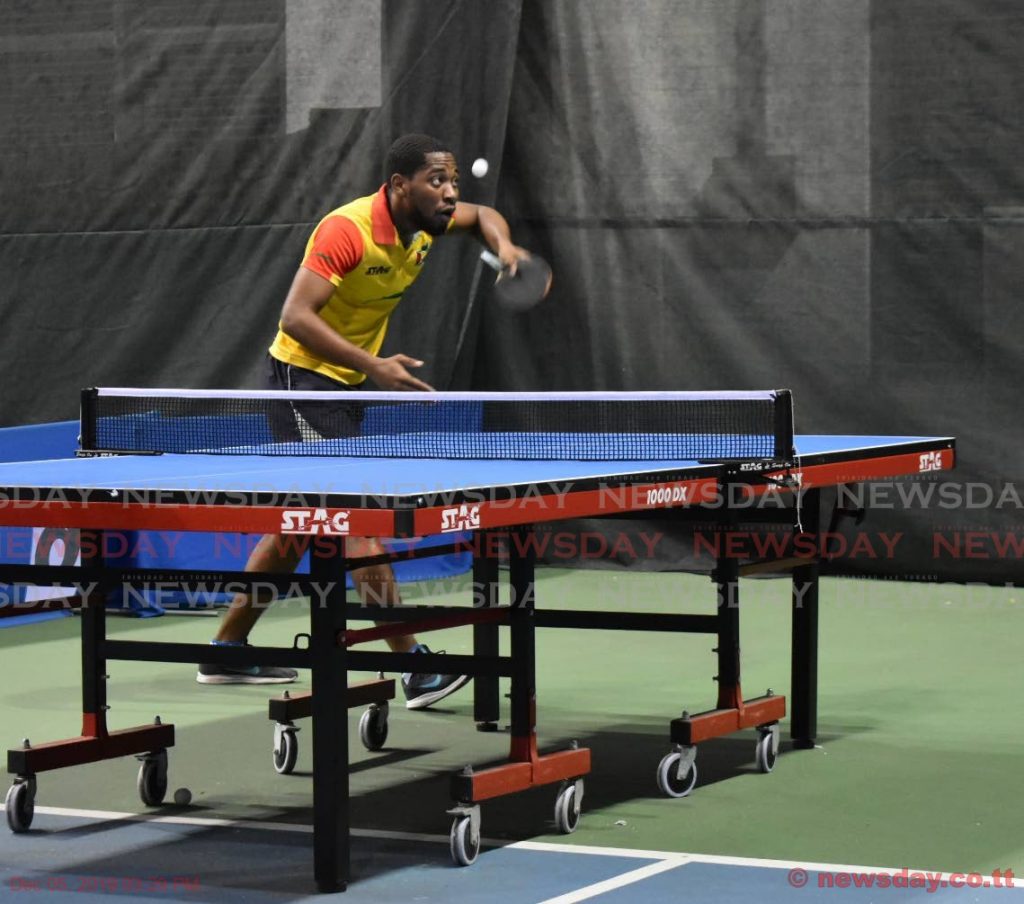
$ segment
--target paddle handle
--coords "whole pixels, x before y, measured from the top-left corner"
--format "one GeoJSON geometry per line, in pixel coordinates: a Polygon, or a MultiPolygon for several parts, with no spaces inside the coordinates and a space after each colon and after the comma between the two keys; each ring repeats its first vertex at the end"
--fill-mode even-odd
{"type": "Polygon", "coordinates": [[[480,252],[480,260],[499,273],[505,268],[499,257],[489,250],[485,249],[480,252]]]}

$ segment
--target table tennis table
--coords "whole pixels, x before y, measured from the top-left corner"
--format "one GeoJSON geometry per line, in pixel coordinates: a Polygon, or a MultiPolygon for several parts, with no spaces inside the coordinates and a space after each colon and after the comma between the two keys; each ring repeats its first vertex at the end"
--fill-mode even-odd
{"type": "MultiPolygon", "coordinates": [[[[82,458],[0,464],[0,525],[73,528],[81,530],[81,565],[0,565],[0,582],[90,586],[81,603],[83,728],[79,737],[8,750],[8,771],[15,776],[5,807],[11,829],[22,832],[31,824],[39,772],[133,754],[140,758],[139,792],[147,805],[160,805],[167,788],[167,750],[174,745],[174,726],[160,723],[115,731],[106,729],[106,662],[116,660],[287,666],[311,671],[312,689],[293,713],[313,716],[313,874],[319,891],[343,890],[349,878],[347,705],[369,698],[348,686],[349,671],[464,673],[474,675],[474,717],[481,728],[494,727],[499,717],[499,677],[511,678],[509,762],[483,769],[467,768],[452,777],[451,850],[456,863],[471,864],[480,848],[481,802],[536,786],[558,784],[554,815],[559,830],[570,833],[578,824],[591,751],[577,746],[541,755],[536,743],[535,629],[550,627],[714,634],[718,668],[715,706],[670,720],[670,749],[656,769],[658,787],[671,798],[688,795],[696,782],[696,751],[701,742],[747,728],[757,729],[756,762],[765,773],[775,766],[787,698],[773,693],[745,699],[740,684],[739,577],[761,571],[790,572],[793,583],[790,734],[795,748],[813,747],[816,731],[819,555],[750,561],[724,544],[711,575],[719,603],[714,614],[560,610],[534,598],[535,546],[524,541],[500,544],[508,557],[508,602],[500,603],[501,570],[495,544],[473,543],[473,606],[413,606],[372,610],[348,604],[343,573],[371,561],[345,559],[345,538],[475,534],[527,538],[535,525],[575,518],[673,518],[728,529],[755,521],[794,533],[819,535],[823,521],[821,491],[827,487],[931,475],[954,467],[955,443],[952,437],[794,435],[790,393],[529,394],[524,405],[583,405],[582,417],[559,408],[522,430],[522,412],[497,425],[494,457],[474,446],[453,456],[435,455],[432,437],[452,441],[447,428],[413,429],[406,457],[344,436],[358,448],[338,455],[269,442],[262,428],[242,443],[233,431],[237,424],[274,421],[257,408],[215,413],[189,405],[259,396],[258,403],[295,405],[298,393],[189,393],[157,390],[91,390],[83,395],[82,458]],[[229,647],[108,639],[105,630],[104,597],[113,587],[155,580],[192,583],[269,581],[282,589],[306,580],[324,604],[310,606],[310,632],[287,647],[229,647]],[[118,569],[103,563],[101,538],[105,531],[150,530],[293,534],[312,538],[320,554],[310,556],[309,574],[289,575],[179,569],[118,569]],[[696,416],[716,399],[769,404],[750,433],[726,425],[725,455],[683,454],[707,427],[673,429],[686,435],[676,454],[640,459],[618,429],[595,426],[578,458],[554,456],[552,424],[592,425],[597,398],[619,401],[614,418],[671,395],[696,416]],[[367,640],[458,625],[473,625],[473,655],[411,654],[353,649],[367,640]],[[182,423],[203,428],[179,448],[177,439],[153,442],[148,406],[161,406],[167,397],[175,400],[156,420],[176,438],[182,423]],[[102,425],[128,425],[139,450],[105,442],[102,425]],[[96,414],[96,393],[142,407],[96,414]],[[785,504],[736,508],[736,487],[744,500],[774,497],[785,504]],[[510,655],[499,656],[498,631],[510,628],[510,655]],[[351,628],[356,619],[373,619],[376,627],[351,628]],[[524,436],[531,451],[513,458],[524,436]],[[622,457],[599,457],[603,448],[622,457]],[[761,446],[747,448],[755,433],[761,446]]],[[[454,406],[499,404],[508,394],[433,394],[426,403],[435,418],[440,398],[454,406]]],[[[352,405],[416,404],[422,394],[347,393],[352,405]]],[[[654,448],[661,449],[669,429],[657,427],[654,448]]],[[[459,546],[456,541],[427,552],[441,555],[459,546]]],[[[380,431],[390,444],[395,436],[390,426],[380,431]]]]}

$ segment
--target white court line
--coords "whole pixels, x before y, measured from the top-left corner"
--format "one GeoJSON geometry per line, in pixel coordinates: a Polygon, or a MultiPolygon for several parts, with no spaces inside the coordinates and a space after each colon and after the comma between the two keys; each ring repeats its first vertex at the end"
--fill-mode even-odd
{"type": "MultiPolygon", "coordinates": [[[[164,816],[126,812],[107,811],[71,808],[36,806],[35,813],[40,814],[114,822],[135,822],[193,826],[201,828],[218,827],[237,827],[274,830],[287,832],[312,833],[312,826],[272,822],[184,816],[164,816]]],[[[73,831],[73,829],[56,830],[54,834],[64,831],[73,831]]]]}
{"type": "MultiPolygon", "coordinates": [[[[861,874],[927,874],[948,882],[953,875],[964,875],[972,871],[952,872],[904,867],[885,867],[792,860],[781,860],[670,851],[605,847],[525,840],[512,842],[502,839],[481,838],[483,847],[502,848],[591,856],[611,856],[653,860],[657,861],[608,881],[613,882],[626,877],[628,884],[657,873],[691,863],[771,869],[801,869],[811,872],[861,874]]],[[[51,815],[100,820],[181,825],[199,827],[229,827],[312,834],[312,825],[252,820],[181,816],[160,816],[135,813],[37,806],[34,812],[51,815]]],[[[443,844],[447,845],[451,842],[447,834],[441,835],[352,828],[349,833],[355,837],[443,844]]],[[[585,900],[581,897],[562,896],[543,903],[548,904],[585,900]]],[[[577,895],[588,890],[588,897],[602,892],[589,890],[605,884],[598,883],[568,894],[577,895]]],[[[1008,886],[1024,889],[1024,877],[1015,877],[1008,886]]]]}
{"type": "Polygon", "coordinates": [[[539,904],[573,904],[644,880],[650,877],[684,865],[689,862],[689,858],[685,856],[680,856],[659,861],[614,877],[541,902],[539,904]]]}
{"type": "Polygon", "coordinates": [[[561,853],[576,853],[597,856],[614,856],[629,857],[641,859],[662,860],[677,857],[685,857],[691,859],[700,855],[668,851],[581,845],[553,842],[547,842],[528,840],[523,840],[503,845],[508,848],[561,853]]]}
{"type": "MultiPolygon", "coordinates": [[[[34,812],[50,815],[115,822],[134,822],[191,826],[199,828],[213,828],[224,827],[287,832],[312,835],[314,828],[310,825],[243,819],[233,819],[190,816],[164,816],[124,812],[36,806],[34,812]]],[[[401,832],[386,830],[352,828],[349,833],[355,837],[375,838],[387,840],[411,841],[450,844],[449,836],[420,833],[401,832]]],[[[505,840],[481,838],[484,846],[495,848],[509,846],[505,840]]],[[[70,829],[58,831],[74,831],[70,829]]]]}
{"type": "MultiPolygon", "coordinates": [[[[677,866],[687,863],[703,863],[714,865],[786,870],[802,869],[808,872],[887,875],[920,874],[932,876],[946,882],[954,875],[963,876],[972,872],[968,870],[954,872],[904,867],[885,867],[805,861],[793,861],[707,854],[604,847],[532,841],[519,841],[504,846],[519,849],[598,856],[619,856],[661,860],[677,866]]],[[[1015,877],[1007,887],[1024,888],[1024,877],[1015,877]]],[[[982,873],[987,879],[991,874],[982,873]]]]}

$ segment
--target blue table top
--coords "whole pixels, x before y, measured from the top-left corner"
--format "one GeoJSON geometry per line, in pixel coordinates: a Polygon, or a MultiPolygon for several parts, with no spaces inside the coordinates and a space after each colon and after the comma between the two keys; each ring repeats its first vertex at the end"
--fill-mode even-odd
{"type": "MultiPolygon", "coordinates": [[[[299,457],[210,454],[169,454],[96,457],[0,464],[0,488],[73,488],[83,490],[125,489],[179,491],[221,491],[402,496],[472,488],[624,476],[652,472],[711,470],[719,465],[685,460],[655,461],[591,461],[471,459],[299,457]]],[[[799,435],[794,439],[799,458],[822,462],[892,455],[922,444],[946,442],[946,438],[903,436],[799,435]]]]}

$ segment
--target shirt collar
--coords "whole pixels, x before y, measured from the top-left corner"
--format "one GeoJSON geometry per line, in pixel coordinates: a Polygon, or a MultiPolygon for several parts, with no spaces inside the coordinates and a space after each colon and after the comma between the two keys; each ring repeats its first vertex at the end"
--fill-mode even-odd
{"type": "Polygon", "coordinates": [[[394,245],[398,243],[397,231],[390,213],[387,197],[387,184],[385,183],[374,197],[371,207],[372,234],[375,242],[380,245],[394,245]]]}

